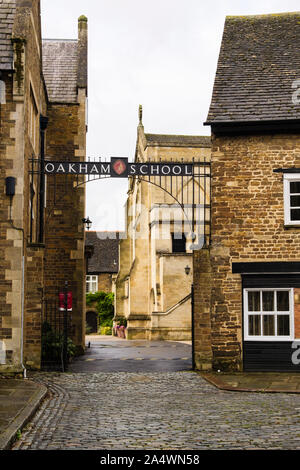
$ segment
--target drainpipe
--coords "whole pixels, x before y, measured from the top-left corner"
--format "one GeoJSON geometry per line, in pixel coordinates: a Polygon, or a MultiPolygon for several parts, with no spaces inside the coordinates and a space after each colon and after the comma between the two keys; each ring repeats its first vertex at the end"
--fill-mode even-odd
{"type": "Polygon", "coordinates": [[[194,322],[195,318],[194,311],[194,285],[192,282],[191,291],[191,310],[192,316],[191,314],[192,328],[192,370],[194,370],[196,369],[195,358],[195,327],[194,322]]]}
{"type": "Polygon", "coordinates": [[[25,367],[23,363],[23,359],[24,339],[24,301],[25,273],[25,267],[24,246],[24,230],[23,232],[23,245],[22,266],[22,283],[21,304],[21,364],[23,371],[23,378],[26,379],[27,377],[27,372],[25,367]]]}
{"type": "Polygon", "coordinates": [[[40,169],[40,203],[39,238],[39,243],[43,243],[44,239],[44,221],[45,199],[45,176],[44,172],[45,156],[45,132],[47,127],[48,121],[47,117],[40,115],[40,126],[41,146],[40,169]]]}

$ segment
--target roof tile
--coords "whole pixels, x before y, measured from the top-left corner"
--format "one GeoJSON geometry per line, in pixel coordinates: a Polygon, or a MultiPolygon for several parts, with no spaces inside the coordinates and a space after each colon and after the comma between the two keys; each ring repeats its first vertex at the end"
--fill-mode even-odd
{"type": "Polygon", "coordinates": [[[94,250],[92,257],[88,261],[88,268],[87,270],[88,274],[111,273],[117,273],[119,266],[119,232],[98,232],[90,231],[86,233],[86,246],[93,246],[94,250]]]}
{"type": "Polygon", "coordinates": [[[78,62],[78,44],[77,40],[67,40],[45,39],[43,42],[43,71],[50,102],[75,103],[77,102],[77,84],[78,62]]]}
{"type": "Polygon", "coordinates": [[[293,103],[292,96],[295,90],[292,88],[294,80],[299,79],[300,61],[299,45],[300,41],[300,12],[290,13],[237,17],[226,17],[224,30],[210,108],[207,123],[252,121],[263,120],[281,120],[300,119],[300,106],[293,103]]]}

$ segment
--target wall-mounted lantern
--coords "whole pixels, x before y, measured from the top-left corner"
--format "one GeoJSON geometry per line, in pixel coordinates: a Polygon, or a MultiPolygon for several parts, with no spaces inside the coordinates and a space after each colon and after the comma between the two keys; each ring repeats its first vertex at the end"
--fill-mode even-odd
{"type": "Polygon", "coordinates": [[[188,265],[184,268],[185,270],[186,275],[189,275],[191,270],[191,269],[188,265]]]}
{"type": "Polygon", "coordinates": [[[92,222],[89,218],[88,216],[87,218],[83,218],[82,221],[85,225],[86,223],[86,227],[88,231],[89,230],[92,224],[92,222]]]}

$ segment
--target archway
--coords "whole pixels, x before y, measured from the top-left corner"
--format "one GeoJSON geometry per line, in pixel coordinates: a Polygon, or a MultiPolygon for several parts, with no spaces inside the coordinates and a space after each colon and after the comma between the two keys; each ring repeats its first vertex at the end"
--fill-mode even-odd
{"type": "MultiPolygon", "coordinates": [[[[197,160],[193,158],[189,161],[175,161],[165,162],[160,160],[143,162],[137,161],[130,163],[127,158],[113,158],[109,161],[98,160],[82,162],[67,162],[47,161],[42,169],[43,172],[53,178],[52,188],[54,207],[58,201],[56,197],[56,188],[64,187],[65,194],[90,182],[110,178],[130,178],[132,183],[147,183],[158,188],[169,196],[166,203],[161,205],[169,212],[178,208],[182,209],[183,217],[181,223],[188,226],[188,238],[192,243],[188,245],[189,256],[194,249],[201,249],[204,244],[208,245],[210,238],[210,206],[209,202],[210,190],[210,161],[205,159],[205,155],[197,160]]],[[[186,292],[178,299],[174,299],[163,311],[159,311],[159,319],[164,321],[167,315],[176,315],[182,317],[179,313],[184,309],[184,304],[192,298],[191,293],[186,292]]],[[[97,333],[98,326],[95,312],[89,310],[86,315],[88,333],[97,333]]],[[[166,279],[169,271],[173,269],[171,265],[172,259],[166,257],[164,272],[166,279]]],[[[188,266],[182,253],[180,268],[180,273],[184,272],[184,266],[188,266]]],[[[174,217],[164,220],[164,228],[169,223],[171,229],[174,217]]],[[[179,324],[178,329],[188,330],[189,326],[179,324]]],[[[157,328],[166,329],[166,325],[162,322],[157,328]]],[[[175,332],[172,338],[175,342],[177,337],[175,332]]],[[[167,337],[156,336],[160,340],[167,337]]],[[[151,336],[151,342],[156,340],[151,336]]],[[[184,276],[184,287],[186,278],[184,276]]],[[[161,333],[156,331],[157,335],[161,333]]],[[[193,321],[191,323],[193,329],[193,321]]]]}

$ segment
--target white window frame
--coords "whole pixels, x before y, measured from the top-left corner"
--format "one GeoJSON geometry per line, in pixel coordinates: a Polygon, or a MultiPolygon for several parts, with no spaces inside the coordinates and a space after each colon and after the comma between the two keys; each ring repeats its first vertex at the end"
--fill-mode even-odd
{"type": "Polygon", "coordinates": [[[258,288],[245,288],[243,293],[244,309],[243,319],[244,323],[244,341],[294,341],[294,288],[266,288],[260,287],[258,288]],[[263,315],[275,315],[275,333],[277,333],[277,314],[289,315],[290,321],[290,336],[277,336],[276,334],[273,336],[264,336],[262,333],[263,332],[262,325],[262,319],[263,315]],[[270,291],[274,292],[281,291],[289,291],[289,312],[277,312],[277,297],[278,296],[274,295],[274,311],[262,311],[262,291],[270,291]],[[251,315],[258,315],[261,317],[261,336],[248,335],[248,329],[249,323],[248,318],[251,315]],[[261,293],[260,296],[261,310],[256,312],[248,311],[248,292],[252,291],[258,291],[261,293]]]}
{"type": "Polygon", "coordinates": [[[89,293],[93,293],[93,294],[97,292],[98,290],[98,276],[96,275],[86,275],[86,292],[89,293]],[[96,284],[96,291],[90,290],[90,286],[94,285],[92,284],[96,284]],[[87,285],[89,285],[89,288],[87,288],[87,285]],[[94,278],[96,279],[93,279],[94,278]]]}
{"type": "Polygon", "coordinates": [[[290,213],[291,215],[291,209],[295,209],[298,207],[292,208],[290,204],[290,199],[292,194],[290,192],[290,182],[299,182],[300,184],[300,173],[285,173],[283,176],[284,198],[284,224],[287,226],[300,226],[300,218],[297,222],[297,220],[291,220],[290,213]]]}

